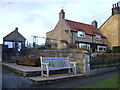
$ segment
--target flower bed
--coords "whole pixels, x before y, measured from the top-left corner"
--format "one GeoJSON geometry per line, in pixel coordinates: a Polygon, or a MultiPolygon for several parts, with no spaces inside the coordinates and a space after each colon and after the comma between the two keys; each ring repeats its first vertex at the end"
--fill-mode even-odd
{"type": "Polygon", "coordinates": [[[17,56],[16,63],[20,65],[34,66],[40,66],[40,58],[37,56],[23,56],[25,57],[19,56],[18,58],[17,56]]]}

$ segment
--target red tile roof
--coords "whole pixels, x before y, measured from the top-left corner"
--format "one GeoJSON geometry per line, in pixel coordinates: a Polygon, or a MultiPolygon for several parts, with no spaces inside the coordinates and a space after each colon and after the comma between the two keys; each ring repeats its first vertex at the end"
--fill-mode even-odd
{"type": "Polygon", "coordinates": [[[70,27],[71,27],[72,31],[75,31],[76,32],[80,30],[85,32],[86,34],[93,35],[98,35],[96,34],[103,36],[101,37],[106,37],[103,35],[102,34],[99,30],[99,29],[96,28],[92,25],[90,25],[82,23],[69,20],[65,19],[65,20],[70,27]]]}

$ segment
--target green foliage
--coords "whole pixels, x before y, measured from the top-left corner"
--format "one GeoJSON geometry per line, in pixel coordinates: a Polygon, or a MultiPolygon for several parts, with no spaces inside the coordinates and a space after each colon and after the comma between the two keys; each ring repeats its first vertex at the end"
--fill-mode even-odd
{"type": "Polygon", "coordinates": [[[45,50],[46,49],[45,45],[42,45],[37,48],[40,50],[45,50]]]}
{"type": "Polygon", "coordinates": [[[113,50],[111,50],[107,48],[106,52],[109,53],[120,53],[120,46],[115,46],[117,47],[113,47],[113,50]]]}
{"type": "Polygon", "coordinates": [[[73,49],[77,48],[77,45],[73,43],[70,43],[68,46],[68,48],[73,48],[73,49]]]}
{"type": "Polygon", "coordinates": [[[17,58],[16,63],[19,64],[23,65],[36,66],[40,66],[40,57],[39,56],[29,55],[30,56],[18,57],[17,58]]]}
{"type": "Polygon", "coordinates": [[[88,52],[90,52],[90,50],[86,48],[77,48],[77,50],[84,50],[88,52]]]}
{"type": "Polygon", "coordinates": [[[107,48],[106,51],[106,53],[113,53],[113,51],[107,48]]]}
{"type": "Polygon", "coordinates": [[[118,47],[113,47],[113,52],[116,53],[120,53],[120,46],[116,46],[118,47]]]}

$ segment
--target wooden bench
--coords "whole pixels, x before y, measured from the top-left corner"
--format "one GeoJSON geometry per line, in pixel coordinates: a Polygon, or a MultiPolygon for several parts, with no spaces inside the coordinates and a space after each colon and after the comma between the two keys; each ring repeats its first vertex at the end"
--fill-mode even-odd
{"type": "Polygon", "coordinates": [[[49,77],[49,71],[55,70],[68,69],[69,74],[70,73],[70,69],[71,69],[75,72],[73,73],[76,74],[76,63],[78,62],[70,62],[68,56],[67,58],[63,57],[40,57],[41,63],[41,75],[42,77],[45,76],[49,77]],[[44,74],[44,71],[46,71],[46,74],[44,74]]]}

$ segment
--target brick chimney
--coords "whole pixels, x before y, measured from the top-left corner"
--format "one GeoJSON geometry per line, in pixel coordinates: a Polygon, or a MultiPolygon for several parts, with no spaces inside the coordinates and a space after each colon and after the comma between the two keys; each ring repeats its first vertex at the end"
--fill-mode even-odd
{"type": "Polygon", "coordinates": [[[62,19],[66,18],[65,17],[65,13],[63,9],[62,9],[60,13],[59,14],[59,20],[62,19]]]}
{"type": "Polygon", "coordinates": [[[97,27],[97,21],[95,20],[90,24],[93,25],[96,29],[97,27]]]}
{"type": "Polygon", "coordinates": [[[120,1],[117,3],[112,5],[112,15],[119,14],[120,14],[120,1]]]}

